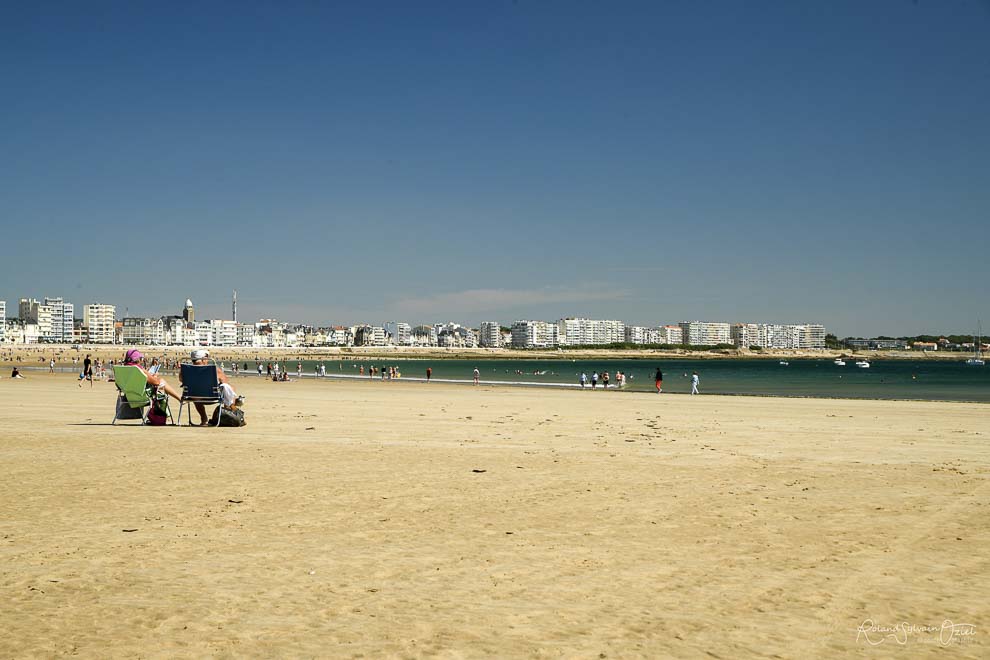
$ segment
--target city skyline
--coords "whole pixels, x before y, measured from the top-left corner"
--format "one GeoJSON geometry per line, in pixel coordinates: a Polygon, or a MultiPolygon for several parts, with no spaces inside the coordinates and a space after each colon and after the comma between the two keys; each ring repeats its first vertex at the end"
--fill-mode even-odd
{"type": "Polygon", "coordinates": [[[210,4],[190,9],[110,2],[101,13],[82,7],[6,6],[0,24],[1,77],[12,92],[0,125],[0,146],[11,166],[0,184],[3,259],[0,263],[0,300],[56,295],[79,306],[102,300],[138,316],[154,316],[190,296],[206,316],[228,318],[235,288],[240,318],[268,316],[317,324],[447,318],[475,326],[482,321],[583,315],[645,325],[690,318],[821,322],[839,337],[971,332],[990,309],[979,287],[990,275],[980,239],[990,208],[990,172],[988,6],[980,2],[920,3],[884,0],[873,3],[665,5],[635,2],[604,6],[548,2],[358,6],[210,4]],[[141,264],[132,274],[122,254],[141,264]]]}
{"type": "MultiPolygon", "coordinates": [[[[188,298],[176,312],[161,311],[144,314],[133,313],[129,307],[103,301],[80,303],[64,299],[65,308],[72,314],[73,306],[81,312],[73,318],[86,324],[86,316],[92,307],[109,307],[114,309],[114,319],[119,322],[127,318],[135,319],[184,318],[191,305],[198,309],[197,318],[209,321],[223,321],[253,325],[266,321],[275,321],[292,326],[320,328],[372,326],[381,327],[398,322],[412,326],[442,325],[448,323],[460,324],[477,330],[489,322],[496,322],[503,328],[510,328],[515,323],[528,320],[555,323],[559,321],[605,318],[571,313],[559,315],[539,314],[508,319],[485,318],[475,321],[466,321],[461,317],[436,317],[429,319],[403,317],[366,318],[355,320],[336,320],[324,322],[314,322],[305,318],[288,318],[262,313],[245,320],[242,314],[238,320],[236,291],[232,291],[231,299],[228,303],[228,313],[212,314],[188,298]]],[[[863,334],[835,332],[829,324],[818,319],[757,319],[751,315],[745,318],[715,320],[711,316],[691,319],[690,322],[711,322],[729,325],[777,324],[788,325],[820,325],[829,329],[827,333],[841,338],[888,337],[909,337],[925,335],[964,336],[974,332],[965,328],[958,331],[936,332],[929,330],[914,333],[900,332],[863,334]]],[[[638,323],[619,318],[611,319],[623,323],[626,327],[661,328],[665,326],[687,323],[687,317],[670,317],[665,319],[638,323]]],[[[31,297],[14,298],[16,314],[6,317],[10,319],[24,320],[22,310],[25,303],[34,304],[35,308],[43,301],[31,297]]],[[[43,302],[57,302],[63,305],[63,297],[46,297],[43,302]]],[[[0,298],[0,310],[11,309],[5,298],[0,298]]],[[[34,314],[36,323],[38,313],[36,308],[34,314]]],[[[209,308],[218,309],[220,305],[213,305],[209,308]]],[[[101,325],[107,321],[101,318],[101,325]]]]}

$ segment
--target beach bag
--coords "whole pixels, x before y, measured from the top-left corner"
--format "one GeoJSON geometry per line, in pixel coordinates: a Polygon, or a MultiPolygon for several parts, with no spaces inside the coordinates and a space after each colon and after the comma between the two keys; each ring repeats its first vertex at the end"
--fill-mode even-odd
{"type": "Polygon", "coordinates": [[[158,426],[162,426],[166,425],[168,417],[167,399],[163,396],[155,396],[152,400],[150,408],[146,419],[148,425],[158,426]]]}
{"type": "Polygon", "coordinates": [[[243,410],[239,409],[235,410],[231,410],[222,406],[218,406],[214,412],[211,422],[211,424],[223,427],[241,427],[246,425],[243,410]],[[219,424],[218,421],[218,414],[219,416],[219,424]]]}
{"type": "Polygon", "coordinates": [[[143,410],[140,408],[134,408],[129,405],[125,397],[122,395],[117,397],[116,408],[116,418],[122,420],[141,419],[143,416],[143,410]]]}

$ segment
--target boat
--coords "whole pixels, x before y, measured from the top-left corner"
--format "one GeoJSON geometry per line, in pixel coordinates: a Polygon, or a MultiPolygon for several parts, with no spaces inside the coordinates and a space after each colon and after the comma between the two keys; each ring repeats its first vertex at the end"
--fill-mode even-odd
{"type": "Polygon", "coordinates": [[[855,362],[856,366],[860,368],[870,368],[870,364],[867,360],[863,359],[864,360],[859,360],[855,362]]]}
{"type": "Polygon", "coordinates": [[[782,366],[789,366],[789,362],[785,361],[781,361],[778,363],[782,366]]]}
{"type": "Polygon", "coordinates": [[[972,366],[984,366],[985,362],[982,358],[982,337],[981,335],[982,331],[981,324],[978,320],[978,333],[976,337],[974,337],[974,356],[966,360],[966,364],[972,366]]]}
{"type": "Polygon", "coordinates": [[[837,366],[846,366],[846,362],[840,358],[838,358],[834,360],[834,364],[837,366]]]}

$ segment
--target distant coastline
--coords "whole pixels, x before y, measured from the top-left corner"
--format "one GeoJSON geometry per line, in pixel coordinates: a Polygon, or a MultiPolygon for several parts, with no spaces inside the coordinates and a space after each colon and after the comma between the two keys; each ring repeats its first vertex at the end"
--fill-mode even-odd
{"type": "MultiPolygon", "coordinates": [[[[324,358],[330,360],[350,359],[357,360],[387,359],[394,360],[420,360],[425,359],[448,360],[558,360],[562,361],[585,360],[724,360],[836,359],[840,357],[873,360],[913,360],[964,361],[969,355],[963,352],[945,351],[875,350],[817,350],[767,349],[760,351],[733,349],[717,349],[705,351],[646,349],[599,349],[559,350],[496,348],[376,347],[214,347],[208,348],[217,359],[245,358],[300,359],[324,358]]],[[[21,355],[22,362],[30,356],[37,360],[42,356],[63,356],[69,359],[74,355],[89,353],[104,359],[119,357],[127,348],[140,348],[149,355],[183,355],[194,347],[184,346],[83,344],[77,349],[67,344],[34,344],[0,347],[0,364],[9,364],[21,355]]]]}

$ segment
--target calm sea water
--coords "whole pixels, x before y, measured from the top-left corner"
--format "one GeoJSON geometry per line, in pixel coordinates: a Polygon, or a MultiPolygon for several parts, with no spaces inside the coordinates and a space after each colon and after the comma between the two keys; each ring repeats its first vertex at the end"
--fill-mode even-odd
{"type": "MultiPolygon", "coordinates": [[[[690,375],[695,370],[699,373],[701,393],[812,397],[940,400],[990,402],[990,368],[965,365],[963,356],[957,361],[874,360],[868,369],[858,368],[851,359],[844,367],[835,365],[832,360],[791,359],[786,367],[775,360],[586,360],[361,360],[325,361],[328,377],[358,377],[359,367],[364,366],[366,380],[369,366],[398,365],[404,380],[424,379],[427,367],[432,367],[434,380],[471,382],[474,367],[478,367],[483,382],[557,386],[578,386],[580,373],[609,372],[614,386],[616,371],[624,371],[627,376],[627,391],[654,391],[653,378],[657,365],[664,371],[664,392],[685,393],[690,392],[690,375]]],[[[312,376],[318,361],[303,361],[304,374],[312,376]]],[[[290,374],[296,371],[296,361],[288,361],[290,374]]],[[[253,360],[247,364],[254,369],[253,360]]]]}

